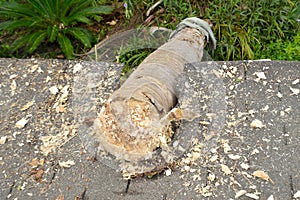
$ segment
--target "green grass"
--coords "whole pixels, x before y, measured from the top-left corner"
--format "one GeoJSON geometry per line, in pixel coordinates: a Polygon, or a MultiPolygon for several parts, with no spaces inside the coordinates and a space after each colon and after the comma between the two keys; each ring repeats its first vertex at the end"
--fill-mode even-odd
{"type": "Polygon", "coordinates": [[[218,60],[231,60],[254,59],[260,56],[256,53],[257,51],[262,52],[271,44],[278,40],[287,41],[296,35],[297,30],[296,23],[293,13],[297,6],[295,1],[268,0],[260,1],[252,1],[232,0],[230,4],[220,0],[218,1],[211,1],[207,10],[205,16],[214,22],[213,32],[214,31],[218,41],[218,48],[213,54],[214,58],[218,60]]]}
{"type": "Polygon", "coordinates": [[[264,59],[268,58],[274,60],[296,60],[300,61],[300,33],[299,33],[290,40],[281,40],[279,39],[274,42],[272,42],[265,46],[266,47],[262,50],[258,50],[255,54],[257,55],[255,55],[257,59],[264,59]]]}

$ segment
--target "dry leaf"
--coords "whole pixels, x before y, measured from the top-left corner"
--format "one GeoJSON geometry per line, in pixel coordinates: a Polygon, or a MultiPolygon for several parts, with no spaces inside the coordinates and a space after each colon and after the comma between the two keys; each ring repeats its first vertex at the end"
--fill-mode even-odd
{"type": "Polygon", "coordinates": [[[4,144],[6,142],[7,138],[7,136],[1,136],[0,141],[0,145],[4,144]]]}
{"type": "Polygon", "coordinates": [[[250,123],[250,127],[253,128],[262,128],[266,126],[260,121],[261,120],[256,119],[254,120],[250,123]]]}
{"type": "Polygon", "coordinates": [[[19,110],[24,111],[26,110],[34,104],[34,100],[32,101],[31,101],[27,103],[23,106],[21,106],[23,107],[19,110]]]}
{"type": "Polygon", "coordinates": [[[264,180],[269,181],[273,184],[275,183],[271,180],[271,179],[265,172],[261,170],[256,170],[258,171],[254,171],[252,175],[255,177],[260,178],[264,180]]]}
{"type": "Polygon", "coordinates": [[[227,165],[221,164],[221,170],[227,175],[231,174],[232,172],[227,165]]]}
{"type": "Polygon", "coordinates": [[[24,118],[22,118],[22,119],[18,121],[15,125],[17,128],[21,129],[22,128],[27,124],[28,120],[24,118]]]}
{"type": "Polygon", "coordinates": [[[74,165],[75,165],[75,162],[72,160],[67,160],[69,161],[65,161],[59,162],[59,166],[65,168],[69,168],[74,165]]]}

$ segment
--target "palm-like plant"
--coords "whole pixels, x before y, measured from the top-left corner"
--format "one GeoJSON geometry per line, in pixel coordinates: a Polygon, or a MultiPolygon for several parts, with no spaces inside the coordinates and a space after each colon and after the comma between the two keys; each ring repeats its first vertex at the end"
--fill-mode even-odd
{"type": "Polygon", "coordinates": [[[79,26],[79,23],[90,24],[93,22],[89,17],[101,14],[109,14],[114,9],[110,6],[92,6],[93,0],[26,0],[25,3],[7,2],[0,4],[0,16],[5,17],[6,21],[0,23],[0,30],[14,31],[18,29],[18,37],[12,44],[12,51],[15,51],[24,45],[29,53],[33,53],[42,42],[57,42],[67,58],[73,58],[73,51],[72,38],[76,39],[86,47],[91,47],[92,35],[88,30],[79,26]]]}

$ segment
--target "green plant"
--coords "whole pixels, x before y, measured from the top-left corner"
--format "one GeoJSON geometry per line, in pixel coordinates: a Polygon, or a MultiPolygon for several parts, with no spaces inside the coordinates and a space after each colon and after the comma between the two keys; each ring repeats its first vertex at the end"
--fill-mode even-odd
{"type": "Polygon", "coordinates": [[[93,0],[63,0],[65,1],[57,0],[25,0],[24,3],[10,2],[4,2],[0,4],[0,16],[7,20],[0,23],[0,31],[16,31],[16,40],[10,45],[13,52],[25,46],[25,50],[31,54],[37,49],[42,42],[51,42],[49,43],[57,42],[67,58],[73,58],[74,54],[74,42],[70,42],[74,39],[81,43],[86,48],[90,47],[93,40],[93,35],[86,29],[79,26],[82,24],[92,25],[92,21],[89,17],[97,16],[100,14],[109,14],[114,9],[110,6],[100,6],[94,7],[92,6],[93,0]]]}
{"type": "MultiPolygon", "coordinates": [[[[141,27],[135,31],[130,33],[131,34],[122,36],[125,38],[129,37],[125,44],[121,44],[123,45],[115,52],[117,56],[116,61],[124,64],[123,75],[135,68],[151,53],[157,48],[164,44],[168,40],[170,32],[168,29],[154,30],[150,28],[141,27]]],[[[121,41],[125,41],[123,39],[119,38],[121,41]]]]}
{"type": "MultiPolygon", "coordinates": [[[[259,1],[251,0],[247,1],[243,0],[215,0],[209,1],[185,0],[165,0],[155,9],[158,10],[162,6],[164,9],[164,15],[156,16],[155,21],[156,25],[173,29],[184,18],[192,16],[197,16],[203,19],[207,19],[211,21],[213,25],[213,30],[218,41],[216,50],[208,52],[214,60],[232,60],[255,59],[261,58],[258,52],[267,51],[272,44],[277,44],[279,40],[281,42],[291,40],[299,30],[299,23],[297,24],[296,18],[298,18],[300,13],[300,3],[296,0],[269,0],[259,1]]],[[[135,8],[142,4],[147,11],[156,1],[144,0],[139,0],[135,1],[127,0],[128,8],[131,12],[135,12],[135,8]]],[[[280,51],[273,51],[273,57],[282,57],[280,51]]],[[[156,13],[155,10],[151,12],[156,13]]],[[[281,49],[281,52],[285,50],[281,49]]]]}
{"type": "Polygon", "coordinates": [[[261,59],[283,60],[300,60],[300,33],[299,33],[290,40],[283,40],[279,39],[266,45],[264,49],[261,49],[255,52],[255,57],[261,59]]]}
{"type": "Polygon", "coordinates": [[[214,53],[214,58],[220,60],[230,60],[255,59],[255,52],[265,48],[270,43],[274,42],[279,39],[288,39],[292,37],[296,34],[296,22],[293,16],[293,9],[295,9],[296,5],[295,1],[270,0],[258,1],[253,0],[249,1],[239,0],[229,0],[225,1],[219,0],[215,0],[210,2],[207,10],[206,11],[205,17],[209,18],[214,24],[213,28],[218,41],[218,45],[217,49],[214,53]]]}
{"type": "MultiPolygon", "coordinates": [[[[125,48],[121,47],[119,51],[119,56],[117,59],[117,61],[124,64],[123,73],[131,72],[131,70],[138,66],[143,60],[159,46],[163,43],[167,41],[168,36],[162,35],[161,39],[157,38],[152,38],[146,40],[142,37],[133,38],[130,42],[129,48],[125,48]],[[155,44],[159,39],[160,45],[155,44]],[[140,47],[136,50],[135,47],[140,47]],[[141,47],[144,45],[146,47],[141,47]]],[[[165,12],[160,19],[156,20],[156,25],[160,27],[165,27],[171,29],[175,29],[178,22],[184,19],[184,18],[197,15],[197,10],[193,9],[193,5],[188,1],[184,0],[163,0],[160,5],[160,6],[165,8],[165,12]],[[173,18],[176,17],[176,19],[173,18]]],[[[158,1],[148,0],[123,0],[124,4],[125,12],[125,18],[129,19],[138,12],[141,11],[140,15],[144,15],[149,8],[154,5],[158,1]]],[[[160,8],[156,7],[152,12],[153,13],[160,8]]]]}

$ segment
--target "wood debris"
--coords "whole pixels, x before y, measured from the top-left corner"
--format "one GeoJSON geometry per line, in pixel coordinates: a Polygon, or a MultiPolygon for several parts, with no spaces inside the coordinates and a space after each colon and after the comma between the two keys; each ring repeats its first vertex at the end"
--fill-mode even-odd
{"type": "Polygon", "coordinates": [[[15,125],[16,128],[21,129],[25,127],[25,126],[28,122],[29,121],[25,118],[22,118],[22,119],[18,121],[15,125]]]}
{"type": "Polygon", "coordinates": [[[253,128],[262,128],[266,127],[263,123],[263,122],[257,119],[255,119],[250,123],[250,127],[253,128]]]}
{"type": "Polygon", "coordinates": [[[75,165],[75,162],[73,160],[69,160],[67,161],[59,161],[59,166],[63,168],[69,168],[74,165],[75,165]]]}
{"type": "Polygon", "coordinates": [[[268,174],[261,170],[256,170],[258,171],[254,171],[252,175],[255,177],[262,179],[266,181],[268,181],[272,183],[273,185],[274,183],[270,177],[269,178],[268,174]]]}

